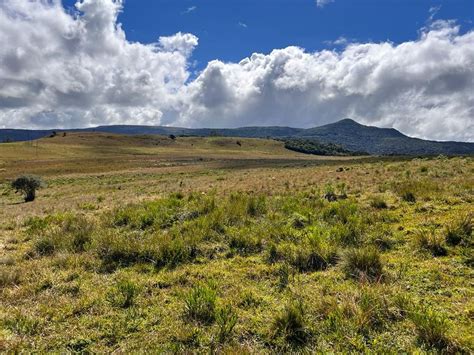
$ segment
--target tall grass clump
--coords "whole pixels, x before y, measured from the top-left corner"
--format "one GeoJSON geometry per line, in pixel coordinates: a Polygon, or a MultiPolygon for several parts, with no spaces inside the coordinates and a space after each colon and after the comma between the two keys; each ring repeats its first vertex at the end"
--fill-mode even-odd
{"type": "Polygon", "coordinates": [[[69,214],[60,214],[48,216],[44,218],[35,218],[29,219],[26,223],[27,229],[27,233],[31,236],[35,238],[34,245],[34,249],[37,254],[41,256],[51,255],[57,251],[77,252],[77,253],[85,251],[89,246],[92,240],[92,236],[95,230],[95,223],[91,220],[82,215],[77,215],[69,214]]]}
{"type": "Polygon", "coordinates": [[[257,236],[253,230],[257,228],[246,228],[240,229],[234,228],[236,229],[231,229],[229,239],[229,247],[233,250],[242,255],[247,255],[260,252],[262,249],[263,245],[261,236],[257,234],[257,236]]]}
{"type": "Polygon", "coordinates": [[[209,324],[214,322],[216,315],[216,308],[217,294],[215,288],[207,284],[201,284],[194,287],[184,298],[184,315],[190,320],[205,324],[209,324]]]}
{"type": "Polygon", "coordinates": [[[276,316],[274,322],[273,327],[275,336],[279,336],[283,338],[286,343],[295,346],[302,346],[308,341],[310,333],[306,321],[304,304],[300,301],[292,301],[287,304],[281,313],[276,316]]]}
{"type": "Polygon", "coordinates": [[[260,196],[256,197],[252,196],[248,198],[247,205],[247,214],[252,217],[256,217],[261,216],[265,214],[267,210],[266,200],[265,196],[260,196]]]}
{"type": "Polygon", "coordinates": [[[308,236],[303,242],[302,244],[293,249],[293,254],[289,260],[289,261],[299,272],[309,272],[323,270],[327,268],[330,265],[335,263],[337,256],[336,248],[326,240],[323,239],[319,236],[308,236]]]}
{"type": "Polygon", "coordinates": [[[114,287],[107,295],[107,299],[112,306],[120,308],[128,308],[134,305],[136,297],[138,293],[138,288],[132,281],[124,279],[117,282],[114,287]]]}
{"type": "Polygon", "coordinates": [[[364,248],[350,249],[344,254],[342,268],[347,277],[364,281],[365,280],[373,282],[381,280],[383,276],[383,264],[378,249],[371,247],[366,247],[364,248]]]}
{"type": "Polygon", "coordinates": [[[0,267],[0,289],[4,287],[5,287],[13,285],[18,285],[20,282],[20,277],[21,275],[19,270],[18,269],[14,269],[10,267],[0,267]]]}
{"type": "Polygon", "coordinates": [[[458,245],[467,246],[471,245],[473,241],[472,237],[473,233],[473,214],[467,214],[452,222],[446,229],[445,239],[448,244],[454,246],[458,245]]]}
{"type": "Polygon", "coordinates": [[[452,344],[447,334],[449,327],[448,319],[442,314],[430,308],[418,306],[411,313],[410,317],[415,326],[416,331],[419,341],[428,347],[437,349],[441,351],[448,349],[452,344]]]}
{"type": "Polygon", "coordinates": [[[370,205],[372,208],[379,209],[387,209],[388,207],[388,206],[385,200],[380,196],[373,196],[370,201],[370,205]]]}
{"type": "Polygon", "coordinates": [[[139,204],[129,205],[128,206],[119,208],[112,213],[111,224],[115,227],[126,227],[134,230],[161,229],[169,228],[176,222],[179,220],[179,215],[180,209],[184,203],[181,197],[174,195],[169,197],[154,201],[139,204]]]}
{"type": "Polygon", "coordinates": [[[222,307],[217,310],[215,318],[216,318],[216,323],[218,327],[218,343],[224,343],[230,339],[232,335],[234,329],[237,323],[238,318],[237,314],[232,305],[229,304],[223,307],[222,307]]]}
{"type": "Polygon", "coordinates": [[[434,229],[419,229],[415,234],[415,242],[419,249],[423,251],[427,251],[434,256],[447,256],[448,252],[445,246],[445,242],[442,236],[437,234],[434,229]]]}

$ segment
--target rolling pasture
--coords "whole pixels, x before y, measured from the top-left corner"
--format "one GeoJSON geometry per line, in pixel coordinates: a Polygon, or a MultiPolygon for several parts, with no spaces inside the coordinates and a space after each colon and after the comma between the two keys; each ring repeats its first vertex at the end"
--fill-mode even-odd
{"type": "Polygon", "coordinates": [[[130,352],[134,351],[252,353],[297,352],[425,352],[468,353],[474,350],[474,266],[472,233],[474,190],[474,162],[472,157],[397,158],[393,157],[319,157],[286,150],[283,142],[254,138],[133,136],[97,133],[70,133],[36,141],[0,144],[0,351],[109,352],[130,352]],[[34,202],[26,203],[10,187],[10,180],[25,173],[41,176],[45,183],[34,202]]]}

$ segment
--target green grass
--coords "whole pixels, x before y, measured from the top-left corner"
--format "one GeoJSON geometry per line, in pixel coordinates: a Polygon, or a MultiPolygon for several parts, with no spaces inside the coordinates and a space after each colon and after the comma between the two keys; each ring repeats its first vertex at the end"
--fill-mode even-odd
{"type": "MultiPolygon", "coordinates": [[[[473,351],[472,221],[474,166],[473,158],[346,161],[309,163],[305,160],[225,165],[240,146],[225,139],[201,141],[193,138],[201,152],[218,149],[222,159],[172,166],[150,167],[150,155],[137,155],[138,162],[130,155],[120,168],[93,166],[79,172],[57,172],[57,163],[35,169],[45,169],[48,187],[39,191],[36,202],[25,204],[4,183],[1,188],[0,243],[0,350],[6,352],[163,352],[282,353],[286,352],[361,353],[468,353],[473,351]],[[416,196],[413,202],[402,198],[407,191],[416,196]],[[331,191],[336,200],[325,197],[331,191]]],[[[126,151],[170,154],[176,163],[184,154],[186,140],[179,142],[184,148],[155,146],[147,140],[118,149],[122,138],[111,138],[100,154],[111,154],[118,148],[117,159],[126,151]]],[[[277,149],[264,142],[242,141],[243,154],[258,161],[265,150],[273,155],[277,149]],[[246,144],[262,145],[255,154],[246,144]]],[[[70,149],[55,142],[72,167],[77,145],[81,146],[81,160],[91,148],[74,137],[70,149]]],[[[17,163],[2,157],[11,168],[17,163]]]]}

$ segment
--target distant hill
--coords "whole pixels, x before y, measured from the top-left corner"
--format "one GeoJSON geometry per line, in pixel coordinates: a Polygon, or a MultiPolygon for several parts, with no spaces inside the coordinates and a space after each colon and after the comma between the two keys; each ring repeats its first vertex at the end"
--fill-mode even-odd
{"type": "MultiPolygon", "coordinates": [[[[391,128],[381,128],[362,125],[351,119],[344,119],[334,123],[307,129],[275,126],[263,127],[247,127],[228,129],[217,129],[205,128],[195,129],[175,127],[122,125],[102,126],[82,129],[64,130],[70,132],[101,132],[132,135],[165,135],[186,136],[212,136],[262,138],[274,138],[292,142],[289,146],[307,147],[299,151],[309,150],[318,151],[318,147],[336,145],[341,153],[354,152],[365,152],[376,155],[467,155],[474,154],[474,143],[454,142],[443,142],[431,141],[408,137],[395,129],[391,128]]],[[[60,132],[65,131],[60,129],[52,130],[34,130],[0,129],[0,142],[32,140],[51,135],[53,131],[60,132]]]]}
{"type": "Polygon", "coordinates": [[[395,129],[391,128],[381,128],[362,125],[351,119],[344,119],[334,123],[314,128],[306,129],[299,133],[298,136],[304,138],[319,141],[325,143],[331,143],[338,144],[351,151],[360,151],[378,155],[436,155],[443,154],[447,155],[474,154],[474,143],[454,142],[440,142],[408,137],[395,129]]]}

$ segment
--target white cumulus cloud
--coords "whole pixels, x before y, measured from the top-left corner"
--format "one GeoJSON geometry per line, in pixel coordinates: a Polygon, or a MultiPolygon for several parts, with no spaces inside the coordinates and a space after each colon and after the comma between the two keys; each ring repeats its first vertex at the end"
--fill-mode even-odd
{"type": "Polygon", "coordinates": [[[78,127],[102,124],[162,124],[195,127],[231,127],[249,125],[280,125],[306,127],[319,125],[350,117],[363,123],[396,128],[409,135],[426,138],[445,140],[449,139],[474,141],[474,31],[462,33],[454,21],[437,21],[422,29],[417,40],[396,44],[390,42],[374,43],[340,43],[341,49],[310,52],[298,47],[278,49],[266,54],[256,53],[238,63],[225,63],[218,60],[211,61],[195,79],[190,80],[189,65],[193,50],[198,44],[198,38],[192,34],[180,33],[167,37],[159,37],[156,43],[145,44],[128,41],[117,19],[123,3],[117,0],[81,0],[76,4],[77,12],[72,14],[64,10],[59,0],[45,1],[2,0],[0,4],[0,127],[78,127]]]}

